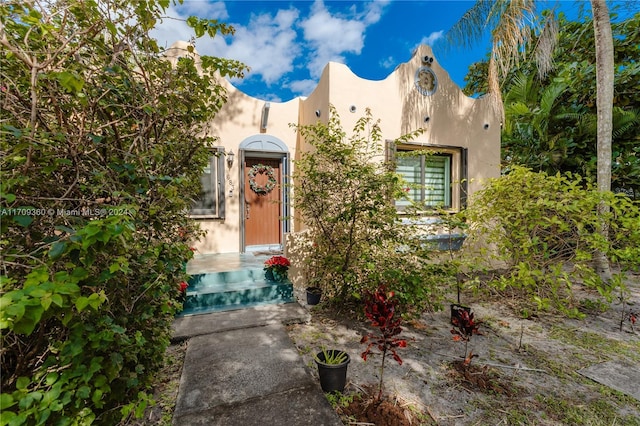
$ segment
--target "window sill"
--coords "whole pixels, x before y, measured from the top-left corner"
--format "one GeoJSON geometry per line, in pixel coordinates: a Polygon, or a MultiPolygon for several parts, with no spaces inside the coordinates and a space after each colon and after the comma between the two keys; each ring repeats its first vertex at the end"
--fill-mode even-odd
{"type": "Polygon", "coordinates": [[[397,215],[402,218],[407,218],[410,216],[416,216],[420,219],[431,218],[435,219],[440,217],[444,215],[448,215],[455,214],[460,212],[460,210],[455,208],[446,208],[448,209],[434,210],[429,210],[421,211],[411,214],[407,213],[403,210],[397,210],[397,215]]]}
{"type": "Polygon", "coordinates": [[[188,217],[195,220],[215,220],[224,221],[224,218],[222,218],[216,215],[198,214],[189,214],[188,217]]]}
{"type": "Polygon", "coordinates": [[[417,225],[421,226],[438,225],[443,221],[437,217],[429,216],[425,216],[423,217],[413,218],[405,217],[401,217],[401,223],[404,225],[417,225]]]}

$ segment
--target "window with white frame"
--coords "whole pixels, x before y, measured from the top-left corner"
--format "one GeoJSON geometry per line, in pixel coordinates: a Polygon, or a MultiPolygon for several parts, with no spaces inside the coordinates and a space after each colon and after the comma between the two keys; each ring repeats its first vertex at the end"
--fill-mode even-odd
{"type": "Polygon", "coordinates": [[[212,149],[212,154],[207,165],[203,171],[201,178],[202,189],[200,198],[194,202],[190,215],[194,216],[222,219],[225,217],[225,179],[224,174],[225,172],[224,147],[216,147],[212,149]]]}
{"type": "Polygon", "coordinates": [[[458,210],[466,205],[467,174],[466,149],[457,147],[423,146],[407,144],[394,147],[386,152],[395,170],[406,182],[406,198],[396,200],[396,206],[399,211],[403,211],[414,202],[422,204],[427,207],[451,210],[458,210]]]}

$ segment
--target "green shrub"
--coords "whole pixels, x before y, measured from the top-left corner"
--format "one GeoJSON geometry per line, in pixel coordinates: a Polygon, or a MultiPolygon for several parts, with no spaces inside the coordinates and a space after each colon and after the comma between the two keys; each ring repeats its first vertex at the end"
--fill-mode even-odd
{"type": "MultiPolygon", "coordinates": [[[[203,130],[224,101],[224,90],[212,79],[216,70],[237,76],[243,68],[236,63],[204,56],[199,72],[193,60],[184,58],[173,68],[148,33],[164,10],[164,2],[110,1],[97,2],[67,1],[42,5],[38,2],[4,2],[0,7],[3,34],[2,101],[0,200],[2,209],[0,248],[0,329],[2,333],[1,424],[24,425],[116,424],[129,415],[141,415],[150,399],[146,393],[168,345],[173,318],[178,309],[179,283],[186,278],[184,263],[193,255],[187,242],[201,235],[186,213],[200,193],[200,173],[210,155],[207,145],[213,141],[203,130]]],[[[230,33],[229,27],[211,22],[208,30],[230,33]]],[[[197,20],[191,22],[198,32],[205,24],[197,20]]]]}
{"type": "MultiPolygon", "coordinates": [[[[327,123],[319,122],[313,125],[298,127],[299,133],[312,148],[295,162],[294,185],[294,208],[309,228],[306,238],[304,274],[307,284],[322,287],[326,295],[339,301],[360,298],[366,290],[374,291],[381,283],[397,293],[404,312],[415,312],[428,306],[437,306],[439,283],[430,276],[435,268],[426,264],[430,252],[420,246],[415,226],[401,223],[393,200],[404,196],[405,185],[400,177],[383,162],[382,141],[379,123],[372,118],[370,111],[356,122],[352,136],[347,136],[341,126],[340,117],[332,106],[327,123]]],[[[398,141],[407,140],[416,134],[401,137],[398,141]]]]}
{"type": "Polygon", "coordinates": [[[624,271],[638,268],[640,233],[640,213],[637,204],[624,195],[598,192],[590,182],[571,174],[550,176],[517,166],[506,175],[489,182],[484,189],[475,194],[464,216],[469,222],[470,240],[483,247],[476,262],[485,264],[487,259],[494,262],[490,267],[502,267],[506,271],[489,285],[501,291],[509,289],[528,298],[536,309],[543,310],[554,308],[569,315],[578,316],[577,301],[573,297],[572,286],[579,281],[596,291],[607,300],[611,300],[613,286],[602,281],[592,266],[594,255],[598,250],[604,253],[624,271]],[[602,220],[609,226],[610,236],[608,240],[596,232],[602,220]],[[611,212],[603,216],[597,214],[597,205],[602,202],[610,204],[611,212]]]}
{"type": "Polygon", "coordinates": [[[420,247],[414,247],[411,253],[401,250],[390,250],[380,254],[377,261],[371,263],[372,267],[369,273],[369,278],[372,284],[384,285],[393,290],[400,310],[403,316],[408,319],[418,317],[425,312],[440,311],[443,306],[445,292],[455,286],[456,269],[452,268],[450,263],[443,261],[439,262],[428,260],[433,256],[430,250],[420,247]]]}

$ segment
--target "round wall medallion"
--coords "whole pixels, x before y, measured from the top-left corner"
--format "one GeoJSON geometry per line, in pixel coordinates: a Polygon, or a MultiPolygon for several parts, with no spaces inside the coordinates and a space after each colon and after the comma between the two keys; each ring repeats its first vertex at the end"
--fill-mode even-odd
{"type": "Polygon", "coordinates": [[[424,66],[417,69],[415,76],[415,87],[421,94],[426,96],[431,95],[435,93],[437,89],[437,78],[435,74],[431,68],[424,66]]]}

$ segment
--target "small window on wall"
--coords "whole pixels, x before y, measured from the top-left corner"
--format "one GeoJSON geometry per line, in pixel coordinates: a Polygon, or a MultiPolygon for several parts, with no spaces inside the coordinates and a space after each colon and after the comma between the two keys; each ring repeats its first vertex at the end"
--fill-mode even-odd
{"type": "Polygon", "coordinates": [[[212,154],[207,165],[203,171],[201,178],[202,189],[200,198],[195,202],[191,212],[192,216],[223,219],[225,216],[225,203],[224,154],[224,147],[217,147],[212,150],[212,154]]]}
{"type": "Polygon", "coordinates": [[[406,191],[406,198],[396,200],[397,210],[403,211],[414,202],[421,203],[428,208],[441,208],[451,210],[457,210],[466,206],[466,149],[455,147],[431,147],[407,145],[403,145],[387,150],[388,157],[396,172],[401,175],[407,184],[406,191]]]}

